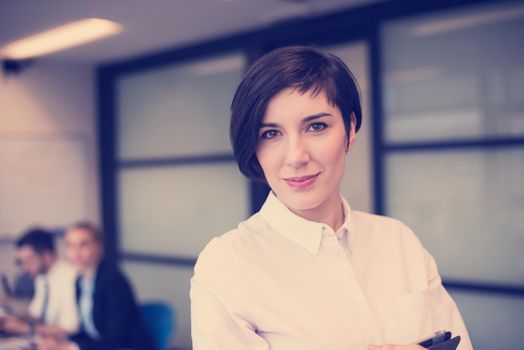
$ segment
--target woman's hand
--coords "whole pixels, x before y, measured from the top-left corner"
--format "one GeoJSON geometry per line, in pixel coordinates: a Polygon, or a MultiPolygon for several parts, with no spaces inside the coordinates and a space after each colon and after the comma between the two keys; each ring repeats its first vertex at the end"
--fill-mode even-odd
{"type": "Polygon", "coordinates": [[[43,337],[52,337],[56,339],[57,340],[66,340],[69,334],[60,327],[56,325],[38,325],[36,328],[36,334],[43,337]]]}
{"type": "Polygon", "coordinates": [[[2,318],[0,323],[1,327],[0,328],[4,331],[11,333],[20,334],[26,334],[30,332],[31,330],[30,324],[24,321],[19,318],[11,316],[7,316],[7,317],[2,318]]]}
{"type": "Polygon", "coordinates": [[[73,343],[63,340],[57,339],[53,337],[47,337],[43,336],[45,337],[39,337],[36,344],[38,350],[67,350],[72,349],[72,347],[73,343]]]}
{"type": "Polygon", "coordinates": [[[370,345],[368,346],[368,350],[424,350],[425,348],[421,346],[416,344],[404,345],[397,345],[388,344],[384,345],[370,345]]]}

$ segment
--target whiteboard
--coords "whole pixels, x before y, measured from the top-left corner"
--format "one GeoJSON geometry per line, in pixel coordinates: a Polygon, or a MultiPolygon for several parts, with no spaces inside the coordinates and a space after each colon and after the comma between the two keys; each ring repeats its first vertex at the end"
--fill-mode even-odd
{"type": "Polygon", "coordinates": [[[50,228],[59,228],[67,225],[74,221],[87,217],[87,166],[88,162],[87,143],[84,137],[77,135],[40,136],[28,135],[4,136],[0,135],[0,238],[14,238],[31,226],[40,225],[50,228]]]}

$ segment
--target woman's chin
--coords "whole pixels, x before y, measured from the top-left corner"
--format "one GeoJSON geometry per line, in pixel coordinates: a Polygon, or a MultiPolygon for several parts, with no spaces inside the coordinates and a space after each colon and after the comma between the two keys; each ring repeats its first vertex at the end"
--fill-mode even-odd
{"type": "Polygon", "coordinates": [[[294,212],[307,211],[313,210],[319,207],[323,201],[318,197],[320,196],[310,193],[301,193],[297,194],[286,195],[279,198],[284,205],[294,212]]]}

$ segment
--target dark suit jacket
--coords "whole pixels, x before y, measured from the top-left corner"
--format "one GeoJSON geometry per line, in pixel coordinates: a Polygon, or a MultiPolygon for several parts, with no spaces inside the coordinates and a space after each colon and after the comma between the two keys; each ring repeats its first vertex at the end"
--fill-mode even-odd
{"type": "MultiPolygon", "coordinates": [[[[94,339],[82,330],[71,337],[71,340],[78,344],[81,350],[114,350],[118,349],[149,350],[154,349],[149,335],[145,329],[130,285],[124,275],[116,268],[103,261],[98,266],[93,295],[93,321],[97,330],[100,335],[100,339],[94,339]]],[[[77,305],[79,305],[80,291],[80,277],[76,282],[77,305]]]]}

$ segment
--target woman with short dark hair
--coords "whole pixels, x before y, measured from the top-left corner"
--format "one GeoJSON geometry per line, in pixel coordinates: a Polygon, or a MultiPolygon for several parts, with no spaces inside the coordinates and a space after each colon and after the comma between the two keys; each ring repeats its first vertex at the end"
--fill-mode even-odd
{"type": "Polygon", "coordinates": [[[276,50],[258,59],[248,71],[239,86],[233,99],[230,133],[234,154],[241,171],[249,178],[267,183],[272,190],[261,210],[233,230],[213,239],[200,254],[191,283],[192,336],[194,349],[385,349],[389,346],[372,344],[409,344],[394,346],[399,349],[420,349],[416,341],[441,329],[447,329],[462,337],[461,350],[471,349],[471,343],[457,307],[443,286],[434,260],[407,226],[396,220],[352,210],[340,193],[346,155],[351,149],[362,121],[359,92],[353,75],[339,58],[310,47],[289,47],[276,50]]]}
{"type": "Polygon", "coordinates": [[[230,135],[235,157],[242,173],[251,179],[265,182],[264,174],[255,154],[259,141],[259,128],[270,100],[281,91],[287,88],[293,88],[302,93],[309,92],[314,95],[320,92],[325,93],[329,103],[336,106],[340,109],[347,135],[351,129],[352,116],[355,118],[355,132],[359,131],[362,121],[362,115],[358,88],[353,75],[344,63],[336,56],[329,54],[323,54],[310,48],[288,48],[278,50],[261,58],[255,62],[238,87],[231,106],[232,113],[230,127],[230,135]]]}

